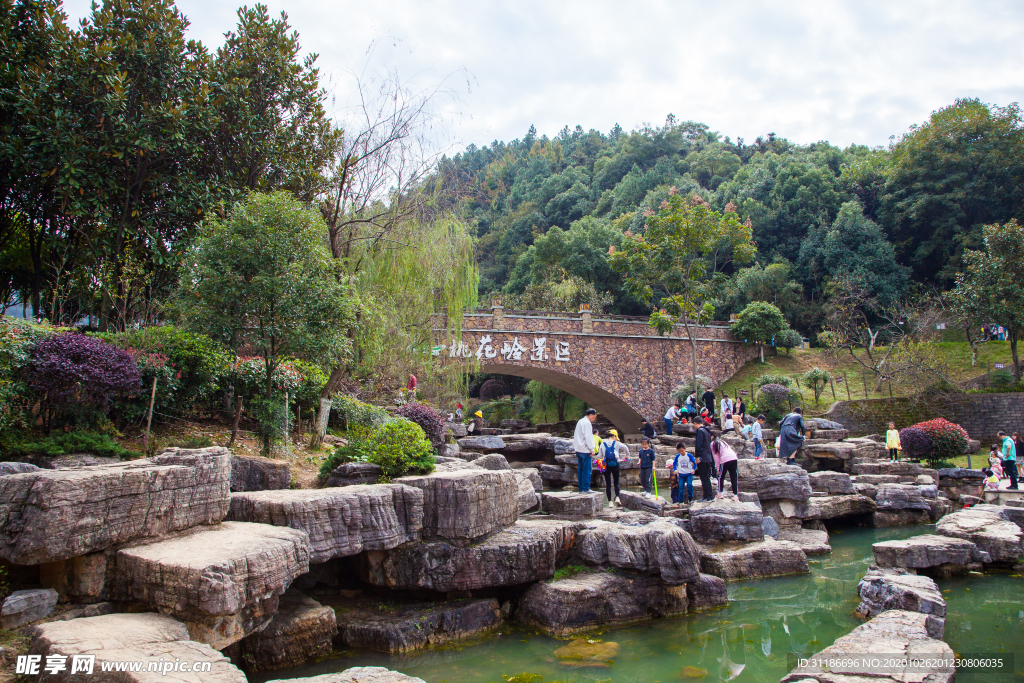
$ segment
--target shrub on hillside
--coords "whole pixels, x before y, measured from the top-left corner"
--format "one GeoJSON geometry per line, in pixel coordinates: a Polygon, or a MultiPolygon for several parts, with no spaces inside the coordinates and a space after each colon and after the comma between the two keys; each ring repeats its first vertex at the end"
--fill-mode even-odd
{"type": "Polygon", "coordinates": [[[932,449],[932,442],[927,432],[922,429],[915,427],[910,427],[900,430],[900,444],[902,448],[904,456],[915,459],[926,458],[932,449]]]}
{"type": "Polygon", "coordinates": [[[370,462],[378,465],[383,469],[382,483],[407,474],[426,474],[433,471],[436,463],[432,448],[423,431],[418,425],[404,418],[392,419],[374,432],[358,426],[349,432],[348,444],[336,448],[332,454],[321,466],[319,477],[325,481],[337,466],[350,462],[370,462]]]}
{"type": "Polygon", "coordinates": [[[508,393],[508,388],[506,384],[500,380],[496,379],[489,379],[481,385],[479,395],[482,400],[488,401],[492,401],[500,399],[508,393]]]}
{"type": "Polygon", "coordinates": [[[407,403],[396,410],[396,415],[403,417],[419,425],[435,450],[445,443],[444,426],[444,419],[440,412],[432,407],[418,403],[407,403]]]}
{"type": "Polygon", "coordinates": [[[64,333],[39,341],[33,348],[26,375],[28,384],[39,398],[44,428],[51,429],[56,420],[75,417],[92,421],[97,414],[103,415],[113,399],[138,392],[141,388],[141,374],[132,356],[127,352],[102,340],[77,333],[64,333]]]}
{"type": "Polygon", "coordinates": [[[0,316],[0,431],[17,425],[26,427],[32,419],[29,406],[35,402],[28,385],[25,371],[31,360],[32,350],[38,342],[57,334],[57,330],[49,326],[7,316],[0,316]]]}
{"type": "Polygon", "coordinates": [[[913,426],[923,431],[928,436],[932,443],[931,449],[925,457],[930,462],[950,460],[967,452],[969,435],[964,428],[943,418],[938,418],[923,422],[913,426]]]}
{"type": "Polygon", "coordinates": [[[116,457],[127,459],[138,453],[125,449],[108,434],[82,430],[77,430],[66,433],[56,432],[49,436],[28,441],[6,439],[0,446],[3,453],[3,460],[14,460],[25,457],[39,456],[56,457],[67,455],[85,453],[103,457],[116,457]]]}
{"type": "Polygon", "coordinates": [[[371,430],[380,428],[387,422],[394,418],[385,409],[365,403],[349,396],[340,395],[332,398],[332,413],[336,415],[341,429],[345,431],[349,431],[358,426],[371,430]]]}
{"type": "Polygon", "coordinates": [[[778,383],[769,383],[760,387],[757,393],[756,404],[758,409],[762,411],[780,412],[787,406],[789,398],[790,392],[788,387],[778,383]]]}
{"type": "Polygon", "coordinates": [[[787,328],[775,336],[775,347],[785,349],[788,355],[791,349],[798,347],[802,344],[803,339],[801,335],[798,331],[791,328],[787,328]]]}
{"type": "Polygon", "coordinates": [[[769,384],[774,384],[781,385],[785,387],[789,387],[793,385],[793,381],[790,377],[781,374],[765,373],[758,378],[755,383],[759,388],[769,384]]]}

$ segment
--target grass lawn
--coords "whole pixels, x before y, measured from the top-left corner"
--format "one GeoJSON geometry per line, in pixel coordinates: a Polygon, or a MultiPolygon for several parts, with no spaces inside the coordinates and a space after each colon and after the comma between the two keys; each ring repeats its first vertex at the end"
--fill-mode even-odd
{"type": "MultiPolygon", "coordinates": [[[[834,379],[834,398],[833,387],[826,387],[816,405],[810,389],[800,388],[805,397],[805,407],[812,412],[825,412],[834,400],[855,400],[867,398],[889,398],[889,388],[886,384],[878,392],[859,363],[847,353],[834,359],[826,355],[821,348],[793,350],[789,355],[783,352],[768,358],[763,364],[758,360],[750,361],[725,382],[716,393],[726,392],[733,397],[739,390],[756,391],[756,380],[765,373],[782,374],[795,379],[814,366],[831,371],[834,379]]],[[[952,368],[955,380],[964,381],[987,374],[985,364],[1004,363],[1008,369],[1013,366],[1008,342],[993,341],[980,344],[977,366],[971,367],[971,348],[966,342],[941,342],[936,345],[939,351],[952,368]]],[[[899,387],[892,386],[892,396],[903,396],[899,387]]]]}

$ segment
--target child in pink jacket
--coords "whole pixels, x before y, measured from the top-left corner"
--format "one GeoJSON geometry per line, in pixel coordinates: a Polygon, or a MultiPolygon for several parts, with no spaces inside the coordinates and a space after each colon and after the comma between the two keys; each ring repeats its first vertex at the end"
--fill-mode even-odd
{"type": "Polygon", "coordinates": [[[720,495],[724,492],[724,479],[728,472],[731,481],[733,494],[738,496],[738,460],[737,455],[733,449],[724,441],[720,438],[716,438],[712,443],[711,450],[719,474],[718,481],[718,488],[720,495]]]}

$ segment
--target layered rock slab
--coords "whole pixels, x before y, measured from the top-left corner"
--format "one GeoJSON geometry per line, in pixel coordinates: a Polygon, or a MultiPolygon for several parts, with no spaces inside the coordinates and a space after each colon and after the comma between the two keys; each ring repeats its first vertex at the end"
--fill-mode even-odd
{"type": "Polygon", "coordinates": [[[808,556],[828,554],[832,552],[827,531],[798,528],[788,528],[779,531],[777,540],[788,541],[796,544],[808,556]]]}
{"type": "Polygon", "coordinates": [[[832,495],[842,495],[855,493],[850,475],[845,473],[828,471],[812,472],[808,475],[810,484],[813,492],[823,492],[832,495]]]}
{"type": "Polygon", "coordinates": [[[224,447],[195,450],[169,449],[157,457],[125,463],[64,470],[42,470],[0,477],[0,558],[19,564],[37,564],[69,559],[140,539],[152,538],[196,526],[218,523],[225,518],[230,503],[231,455],[224,447]]]}
{"type": "Polygon", "coordinates": [[[951,513],[941,518],[936,525],[936,531],[939,535],[968,540],[975,544],[980,551],[988,553],[991,562],[1015,562],[1024,550],[1021,543],[1022,531],[1016,524],[1003,518],[999,512],[991,510],[991,506],[982,509],[970,508],[951,513]]]}
{"type": "Polygon", "coordinates": [[[359,555],[358,571],[362,580],[373,585],[399,589],[424,588],[442,592],[521,584],[551,578],[559,561],[564,561],[575,544],[583,525],[579,523],[547,519],[521,520],[484,541],[466,547],[442,541],[411,543],[388,551],[369,551],[359,555]]]}
{"type": "Polygon", "coordinates": [[[338,631],[334,610],[315,601],[291,587],[280,599],[277,611],[266,627],[243,639],[239,644],[242,658],[248,668],[255,671],[283,668],[294,666],[329,655],[332,651],[332,641],[338,631]]]}
{"type": "Polygon", "coordinates": [[[767,537],[760,541],[744,543],[740,542],[730,542],[704,547],[701,553],[701,572],[729,580],[787,575],[810,572],[806,555],[797,543],[767,537]]]}
{"type": "Polygon", "coordinates": [[[592,522],[581,532],[574,552],[577,558],[584,563],[593,566],[611,566],[659,576],[665,583],[680,584],[696,579],[700,572],[700,550],[690,535],[678,525],[666,520],[660,520],[641,526],[628,526],[621,524],[599,521],[592,522]]]}
{"type": "Polygon", "coordinates": [[[943,568],[953,571],[958,569],[965,570],[968,565],[988,557],[982,555],[973,542],[963,539],[931,534],[926,534],[902,540],[883,541],[873,544],[873,552],[876,564],[883,568],[904,568],[925,570],[943,568]]]}
{"type": "Polygon", "coordinates": [[[310,545],[305,532],[287,528],[239,522],[226,523],[146,545],[123,549],[117,552],[114,591],[117,600],[147,603],[161,612],[175,616],[188,626],[192,639],[222,649],[266,625],[278,607],[278,600],[294,579],[309,570],[310,545]]]}
{"type": "Polygon", "coordinates": [[[410,676],[382,667],[353,667],[339,673],[325,674],[307,678],[274,680],[267,683],[425,683],[422,679],[410,676]]]}
{"type": "Polygon", "coordinates": [[[231,482],[230,487],[232,492],[286,489],[290,487],[291,479],[290,465],[286,462],[258,456],[249,456],[233,455],[231,463],[231,482]]]}
{"type": "Polygon", "coordinates": [[[11,630],[23,625],[42,619],[51,614],[55,609],[58,599],[57,591],[50,589],[30,589],[14,591],[6,598],[0,611],[0,626],[6,630],[11,630]]]}
{"type": "Polygon", "coordinates": [[[695,502],[690,509],[690,527],[693,538],[700,543],[710,543],[735,540],[746,541],[761,540],[764,536],[762,523],[763,517],[761,507],[729,498],[719,498],[709,502],[695,502]]]}
{"type": "Polygon", "coordinates": [[[563,635],[615,623],[629,622],[682,614],[687,611],[687,591],[684,585],[669,585],[651,576],[622,572],[594,572],[556,581],[535,584],[523,595],[516,612],[516,619],[522,623],[534,626],[552,634],[563,635]]]}
{"type": "Polygon", "coordinates": [[[39,680],[111,683],[150,683],[174,681],[185,683],[246,683],[246,676],[227,659],[207,644],[190,641],[186,625],[169,617],[152,613],[115,614],[46,623],[31,627],[28,632],[30,638],[29,653],[43,656],[44,663],[47,655],[62,655],[69,658],[66,671],[53,676],[44,674],[39,680]],[[186,662],[199,671],[161,673],[159,667],[156,671],[128,672],[101,672],[102,662],[123,662],[137,661],[156,664],[186,662]],[[93,674],[70,674],[72,659],[76,655],[94,655],[93,674]]]}
{"type": "Polygon", "coordinates": [[[943,635],[946,604],[934,580],[929,577],[911,574],[901,569],[874,569],[868,571],[858,584],[858,590],[861,600],[856,613],[869,618],[888,610],[901,610],[925,614],[931,617],[925,624],[930,637],[941,639],[943,635]]]}
{"type": "Polygon", "coordinates": [[[358,608],[342,611],[338,616],[339,635],[347,646],[364,648],[391,653],[406,652],[465,638],[485,632],[502,624],[503,620],[499,603],[493,599],[479,600],[466,600],[427,605],[421,604],[406,605],[386,611],[370,608],[358,608]]]}
{"type": "Polygon", "coordinates": [[[560,518],[576,520],[593,518],[599,513],[604,505],[605,499],[604,493],[599,491],[583,492],[541,492],[541,506],[544,511],[560,518]]]}
{"type": "Polygon", "coordinates": [[[688,610],[692,612],[728,604],[727,584],[723,578],[706,574],[699,574],[695,580],[686,584],[688,610]]]}
{"type": "Polygon", "coordinates": [[[937,683],[952,683],[955,678],[955,667],[951,665],[955,655],[947,644],[928,635],[928,615],[909,611],[891,610],[886,611],[837,640],[833,645],[807,659],[813,664],[795,669],[782,679],[782,683],[810,682],[829,683],[898,683],[918,682],[937,683]],[[882,658],[892,660],[906,659],[942,665],[901,669],[894,667],[882,671],[875,660],[882,658]],[[830,662],[830,667],[823,666],[821,662],[830,662]]]}
{"type": "Polygon", "coordinates": [[[812,491],[808,474],[803,468],[795,465],[786,465],[781,460],[763,459],[759,460],[738,460],[739,484],[741,491],[748,491],[757,493],[760,501],[774,500],[807,501],[812,491]]]}
{"type": "Polygon", "coordinates": [[[453,472],[436,472],[430,475],[401,477],[393,482],[423,490],[423,512],[422,535],[425,540],[437,538],[453,541],[475,541],[512,524],[517,520],[519,509],[519,489],[517,480],[511,470],[492,471],[486,470],[462,470],[453,472]]]}
{"type": "Polygon", "coordinates": [[[424,493],[420,489],[398,484],[354,485],[334,488],[232,493],[229,520],[258,523],[301,530],[309,536],[312,563],[321,563],[333,558],[354,555],[366,550],[385,550],[421,538],[424,493]]]}

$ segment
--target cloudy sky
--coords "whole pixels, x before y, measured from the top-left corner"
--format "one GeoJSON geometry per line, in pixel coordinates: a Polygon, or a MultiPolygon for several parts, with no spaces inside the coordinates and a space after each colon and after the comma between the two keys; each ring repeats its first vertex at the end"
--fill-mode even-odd
{"type": "MultiPolygon", "coordinates": [[[[425,90],[440,86],[456,143],[479,145],[521,137],[532,123],[540,133],[555,134],[565,125],[609,131],[617,122],[626,128],[663,123],[666,115],[701,121],[724,134],[749,140],[771,131],[803,144],[825,139],[842,146],[852,143],[881,145],[960,96],[1002,105],[1024,100],[1024,4],[1018,0],[928,1],[916,0],[663,2],[481,1],[372,0],[360,2],[297,0],[267,2],[275,14],[285,9],[306,50],[320,53],[318,62],[334,95],[332,109],[342,119],[352,98],[354,75],[396,70],[405,81],[425,90]]],[[[178,0],[178,5],[192,22],[191,35],[214,49],[235,25],[236,0],[178,0]]],[[[73,20],[87,15],[89,0],[72,0],[64,7],[73,20]]]]}

